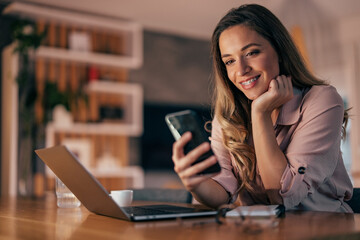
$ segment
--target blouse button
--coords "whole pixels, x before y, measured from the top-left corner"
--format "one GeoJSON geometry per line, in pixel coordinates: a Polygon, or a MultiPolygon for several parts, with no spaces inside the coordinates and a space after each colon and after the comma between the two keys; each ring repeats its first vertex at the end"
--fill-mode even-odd
{"type": "Polygon", "coordinates": [[[306,169],[305,167],[299,167],[298,170],[299,175],[300,174],[304,174],[306,169]]]}

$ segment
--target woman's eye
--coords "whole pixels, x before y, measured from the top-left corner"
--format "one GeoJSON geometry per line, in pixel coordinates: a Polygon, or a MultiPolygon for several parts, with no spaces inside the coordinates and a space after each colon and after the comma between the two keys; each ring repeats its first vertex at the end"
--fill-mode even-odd
{"type": "Polygon", "coordinates": [[[260,52],[258,50],[254,50],[249,52],[245,55],[247,56],[251,56],[256,55],[260,52]]]}
{"type": "Polygon", "coordinates": [[[229,65],[235,61],[233,60],[227,60],[226,62],[225,60],[225,65],[229,65]]]}

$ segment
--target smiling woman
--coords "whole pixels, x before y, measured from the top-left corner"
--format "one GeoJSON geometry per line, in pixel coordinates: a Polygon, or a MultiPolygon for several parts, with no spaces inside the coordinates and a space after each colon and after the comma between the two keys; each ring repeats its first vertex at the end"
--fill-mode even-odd
{"type": "Polygon", "coordinates": [[[208,150],[208,146],[201,146],[184,155],[184,147],[192,137],[185,134],[173,145],[173,158],[175,170],[186,187],[198,201],[213,207],[217,207],[228,202],[234,202],[238,196],[241,205],[263,204],[267,205],[280,204],[289,209],[324,211],[351,212],[351,208],[345,202],[352,197],[352,185],[343,163],[340,147],[342,131],[346,125],[348,115],[344,108],[342,100],[335,88],[314,76],[307,68],[302,57],[285,27],[268,9],[256,4],[251,4],[232,9],[220,20],[213,33],[212,42],[213,65],[215,73],[214,108],[211,138],[211,147],[222,168],[221,174],[201,176],[196,174],[215,163],[211,157],[200,164],[193,164],[199,156],[208,150]]]}

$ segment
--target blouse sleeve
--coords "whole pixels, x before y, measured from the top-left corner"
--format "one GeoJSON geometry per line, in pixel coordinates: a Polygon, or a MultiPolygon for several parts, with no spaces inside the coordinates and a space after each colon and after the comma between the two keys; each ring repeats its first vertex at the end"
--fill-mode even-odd
{"type": "Polygon", "coordinates": [[[222,131],[218,121],[215,117],[212,123],[211,140],[211,146],[214,153],[221,167],[221,172],[217,175],[211,178],[220,184],[233,198],[231,201],[235,200],[237,196],[233,195],[236,193],[238,182],[233,172],[233,168],[231,162],[231,158],[228,150],[223,146],[222,139],[222,131]]]}
{"type": "Polygon", "coordinates": [[[301,118],[291,138],[285,153],[289,163],[282,176],[280,194],[282,196],[285,207],[291,208],[297,205],[310,194],[318,189],[318,188],[328,177],[332,175],[337,165],[340,153],[341,130],[344,110],[342,100],[334,88],[327,87],[320,90],[309,93],[304,97],[301,112],[301,118]]]}

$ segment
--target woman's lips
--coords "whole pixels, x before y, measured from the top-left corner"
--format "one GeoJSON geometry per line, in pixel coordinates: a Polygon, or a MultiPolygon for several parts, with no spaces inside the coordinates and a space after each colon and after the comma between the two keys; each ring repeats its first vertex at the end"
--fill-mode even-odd
{"type": "Polygon", "coordinates": [[[255,86],[257,80],[259,79],[260,75],[257,76],[252,78],[248,80],[240,82],[241,86],[246,90],[252,88],[254,86],[255,86]]]}

